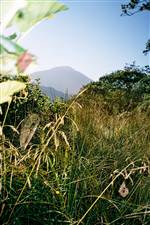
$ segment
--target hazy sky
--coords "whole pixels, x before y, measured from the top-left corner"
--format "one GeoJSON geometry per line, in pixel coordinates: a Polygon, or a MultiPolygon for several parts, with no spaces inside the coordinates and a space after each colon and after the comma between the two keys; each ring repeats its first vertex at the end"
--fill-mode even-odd
{"type": "Polygon", "coordinates": [[[96,80],[101,76],[105,74],[124,67],[126,63],[131,63],[135,60],[137,65],[147,65],[150,61],[148,56],[144,56],[142,52],[145,47],[145,43],[150,36],[150,18],[148,13],[139,13],[129,17],[127,16],[120,16],[121,12],[121,4],[129,1],[119,0],[90,0],[92,1],[82,0],[81,1],[75,0],[68,1],[63,0],[59,2],[65,3],[69,8],[69,10],[58,13],[52,20],[44,21],[29,33],[21,42],[29,51],[37,56],[38,64],[34,71],[49,69],[58,66],[70,66],[91,78],[96,80]]]}

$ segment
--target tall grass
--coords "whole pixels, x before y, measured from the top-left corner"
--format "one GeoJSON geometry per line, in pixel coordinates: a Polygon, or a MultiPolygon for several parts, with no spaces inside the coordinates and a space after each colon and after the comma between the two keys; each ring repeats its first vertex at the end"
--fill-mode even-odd
{"type": "Polygon", "coordinates": [[[77,225],[81,224],[90,225],[106,224],[125,225],[145,225],[150,223],[150,121],[147,112],[140,112],[136,110],[129,113],[125,113],[116,115],[109,115],[104,111],[93,101],[90,105],[86,104],[78,104],[76,98],[71,104],[63,115],[58,115],[45,126],[41,127],[38,136],[38,143],[31,142],[26,149],[15,147],[7,137],[3,135],[0,140],[1,186],[1,204],[0,212],[1,224],[13,224],[20,225],[25,224],[46,225],[56,224],[77,225]],[[124,196],[124,189],[126,190],[128,195],[124,196]],[[126,186],[122,188],[123,183],[126,186]]]}

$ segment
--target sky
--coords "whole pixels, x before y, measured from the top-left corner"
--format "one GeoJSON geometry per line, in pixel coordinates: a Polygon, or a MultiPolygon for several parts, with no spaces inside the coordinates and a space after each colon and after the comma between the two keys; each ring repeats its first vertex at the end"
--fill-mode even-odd
{"type": "Polygon", "coordinates": [[[69,66],[81,72],[93,80],[97,80],[102,76],[118,69],[123,69],[126,63],[131,63],[135,60],[137,65],[143,66],[150,64],[150,57],[143,55],[142,51],[144,50],[146,41],[150,36],[150,16],[145,12],[136,14],[132,16],[121,16],[121,4],[129,1],[121,0],[90,0],[92,1],[84,0],[73,0],[69,1],[65,0],[59,1],[67,5],[69,9],[66,11],[58,13],[53,19],[44,21],[37,26],[26,36],[19,42],[32,53],[37,56],[37,66],[32,69],[31,72],[49,69],[59,66],[69,66]]]}

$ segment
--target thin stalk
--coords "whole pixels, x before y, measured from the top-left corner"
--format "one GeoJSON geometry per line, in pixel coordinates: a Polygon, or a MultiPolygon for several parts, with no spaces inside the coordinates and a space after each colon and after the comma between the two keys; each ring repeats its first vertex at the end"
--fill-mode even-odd
{"type": "Polygon", "coordinates": [[[11,101],[8,102],[8,103],[6,112],[4,118],[2,125],[2,129],[3,131],[4,124],[5,124],[8,113],[11,101]]]}

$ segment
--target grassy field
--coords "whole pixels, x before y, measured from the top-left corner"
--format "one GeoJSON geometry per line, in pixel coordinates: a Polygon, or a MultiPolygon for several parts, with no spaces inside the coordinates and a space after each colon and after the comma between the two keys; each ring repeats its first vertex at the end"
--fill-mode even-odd
{"type": "MultiPolygon", "coordinates": [[[[31,127],[26,125],[32,123],[30,118],[35,118],[33,125],[38,121],[36,112],[29,114],[23,122],[15,129],[10,122],[17,120],[14,113],[11,114],[12,105],[3,128],[8,129],[1,135],[0,144],[0,168],[1,172],[0,183],[1,196],[0,215],[1,224],[10,225],[14,224],[19,225],[27,224],[44,225],[62,224],[71,225],[77,225],[81,224],[86,225],[150,225],[150,122],[148,110],[140,110],[140,106],[130,111],[126,111],[119,113],[110,113],[104,105],[102,101],[101,97],[87,97],[84,92],[82,99],[82,95],[67,103],[56,103],[52,105],[57,111],[53,110],[53,114],[48,112],[40,113],[38,117],[43,121],[37,124],[38,127],[33,137],[26,146],[22,140],[22,148],[18,144],[21,138],[25,138],[26,132],[30,135],[33,131],[31,127]],[[63,110],[57,110],[60,104],[63,110]],[[14,130],[9,133],[8,130],[14,130]]],[[[19,110],[25,106],[21,105],[19,110]]]]}

